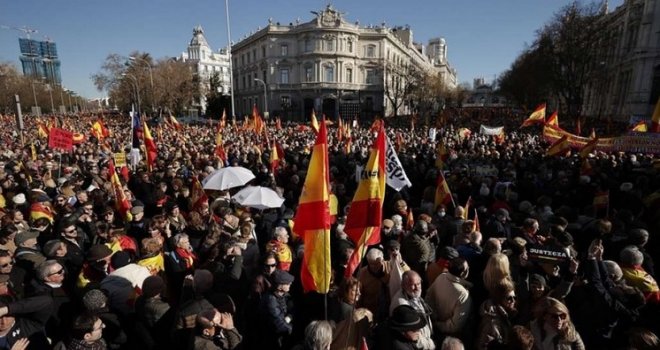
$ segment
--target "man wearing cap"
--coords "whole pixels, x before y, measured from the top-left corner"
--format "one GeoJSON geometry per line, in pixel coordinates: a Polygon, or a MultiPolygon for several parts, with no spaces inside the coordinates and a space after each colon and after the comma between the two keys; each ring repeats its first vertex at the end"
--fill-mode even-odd
{"type": "Polygon", "coordinates": [[[78,276],[76,286],[81,289],[86,287],[91,284],[91,287],[97,287],[100,283],[109,273],[109,269],[110,259],[113,253],[113,252],[110,248],[103,244],[95,244],[87,252],[83,266],[78,276]]]}
{"type": "Polygon", "coordinates": [[[271,289],[262,299],[260,307],[260,330],[259,332],[262,343],[262,348],[277,349],[287,349],[288,341],[293,329],[292,326],[292,317],[287,305],[287,298],[290,287],[294,280],[294,276],[285,271],[277,270],[271,276],[272,284],[271,289]]]}
{"type": "Polygon", "coordinates": [[[181,213],[179,208],[176,202],[172,201],[168,201],[165,206],[166,215],[168,220],[170,224],[170,228],[173,234],[184,233],[187,223],[185,219],[181,213]]]}
{"type": "Polygon", "coordinates": [[[388,323],[386,332],[377,338],[378,349],[393,350],[411,350],[420,349],[419,344],[419,340],[422,334],[422,329],[427,326],[427,322],[425,318],[420,315],[414,308],[408,305],[401,305],[392,310],[392,315],[388,323]]]}
{"type": "Polygon", "coordinates": [[[447,272],[451,260],[458,258],[459,254],[457,250],[453,247],[449,246],[439,247],[436,250],[436,261],[428,265],[427,272],[427,276],[429,285],[432,285],[436,278],[441,274],[447,272]]]}
{"type": "Polygon", "coordinates": [[[425,274],[427,266],[433,259],[434,248],[429,239],[429,224],[423,220],[418,220],[414,227],[413,232],[404,238],[401,247],[401,253],[403,260],[407,262],[413,270],[417,271],[420,274],[425,274]]]}
{"type": "Polygon", "coordinates": [[[501,208],[496,210],[494,215],[488,222],[484,230],[488,237],[500,237],[509,239],[511,236],[510,218],[508,210],[501,208]]]}
{"type": "Polygon", "coordinates": [[[139,205],[135,205],[129,210],[132,216],[132,220],[128,223],[127,234],[132,237],[133,237],[139,242],[144,238],[148,238],[148,233],[149,221],[145,218],[144,211],[144,207],[141,202],[138,202],[139,205]]]}
{"type": "Polygon", "coordinates": [[[14,239],[17,248],[14,254],[16,264],[25,270],[27,274],[26,279],[27,280],[33,276],[37,266],[46,260],[46,257],[40,251],[37,243],[37,239],[39,235],[39,232],[34,230],[29,230],[27,231],[21,231],[17,233],[14,239]]]}

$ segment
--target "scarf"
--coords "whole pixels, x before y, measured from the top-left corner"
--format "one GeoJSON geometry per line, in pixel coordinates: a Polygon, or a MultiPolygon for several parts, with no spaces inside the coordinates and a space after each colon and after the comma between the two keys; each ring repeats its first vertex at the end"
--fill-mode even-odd
{"type": "Polygon", "coordinates": [[[107,348],[104,340],[100,339],[91,344],[79,339],[72,339],[67,348],[69,350],[106,350],[107,348]]]}
{"type": "Polygon", "coordinates": [[[176,254],[178,255],[185,261],[186,265],[186,269],[192,269],[197,258],[195,254],[194,253],[184,249],[180,248],[176,248],[176,254]]]}

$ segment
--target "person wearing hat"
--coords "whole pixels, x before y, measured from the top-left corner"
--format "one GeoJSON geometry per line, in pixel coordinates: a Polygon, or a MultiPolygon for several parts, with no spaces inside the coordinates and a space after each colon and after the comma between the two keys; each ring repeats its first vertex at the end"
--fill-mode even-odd
{"type": "Polygon", "coordinates": [[[277,270],[271,274],[272,285],[270,290],[263,298],[261,303],[259,312],[261,321],[259,324],[259,332],[262,348],[277,349],[288,349],[290,337],[293,329],[291,311],[288,306],[287,299],[290,287],[294,280],[294,276],[283,270],[277,270]]]}
{"type": "Polygon", "coordinates": [[[113,251],[107,246],[103,244],[94,244],[88,251],[85,257],[85,261],[77,279],[76,286],[81,289],[86,287],[91,284],[91,287],[97,287],[101,282],[109,273],[110,259],[113,253],[113,251]]]}
{"type": "Polygon", "coordinates": [[[401,253],[402,259],[410,265],[411,269],[416,271],[420,275],[425,275],[428,263],[433,262],[433,255],[435,248],[431,242],[429,236],[431,232],[428,221],[418,220],[415,225],[412,233],[411,233],[404,238],[401,245],[401,253]]]}
{"type": "Polygon", "coordinates": [[[436,261],[428,265],[427,272],[426,270],[429,285],[431,285],[440,274],[447,272],[450,261],[459,257],[459,253],[454,247],[450,246],[441,246],[436,249],[436,261]]]}
{"type": "Polygon", "coordinates": [[[387,297],[387,286],[389,285],[390,273],[392,270],[392,264],[385,261],[383,251],[377,247],[371,247],[366,254],[367,265],[360,268],[357,277],[361,284],[361,288],[360,292],[363,297],[361,302],[361,306],[368,309],[374,316],[374,319],[379,321],[383,319],[387,316],[387,310],[384,304],[387,297]]]}
{"type": "Polygon", "coordinates": [[[173,235],[180,233],[184,233],[187,226],[187,222],[181,213],[179,207],[177,203],[173,201],[168,201],[165,205],[165,212],[170,225],[170,229],[172,230],[173,235]]]}
{"type": "Polygon", "coordinates": [[[387,324],[387,332],[384,332],[383,336],[379,336],[377,340],[378,346],[375,348],[390,350],[411,350],[420,349],[417,345],[422,334],[422,330],[427,324],[425,317],[422,317],[414,308],[409,305],[399,305],[392,311],[392,315],[387,324]]]}
{"type": "Polygon", "coordinates": [[[143,239],[148,237],[149,220],[145,219],[144,206],[141,202],[137,202],[138,205],[133,205],[130,210],[131,215],[132,217],[130,222],[128,223],[127,232],[128,235],[135,238],[139,242],[143,239]]]}
{"type": "Polygon", "coordinates": [[[503,208],[501,208],[496,210],[493,216],[487,223],[484,228],[484,232],[487,237],[501,237],[505,239],[511,238],[511,231],[510,218],[508,210],[503,208]]]}
{"type": "Polygon", "coordinates": [[[14,254],[14,257],[16,264],[26,271],[28,280],[33,276],[37,266],[46,260],[46,258],[41,252],[37,243],[37,239],[39,236],[39,232],[34,230],[30,230],[26,231],[19,231],[16,235],[14,239],[17,248],[14,254]]]}
{"type": "Polygon", "coordinates": [[[417,349],[431,350],[435,349],[435,345],[432,339],[432,326],[430,320],[431,309],[422,297],[422,277],[416,272],[412,270],[403,273],[398,291],[394,289],[389,290],[392,296],[389,312],[391,317],[396,308],[401,305],[408,305],[414,308],[419,314],[426,321],[426,325],[421,329],[421,333],[416,343],[417,349]]]}
{"type": "Polygon", "coordinates": [[[400,238],[393,231],[394,223],[395,222],[390,219],[384,219],[381,226],[381,242],[385,242],[391,240],[397,240],[400,238]]]}
{"type": "Polygon", "coordinates": [[[205,310],[198,314],[196,320],[196,334],[194,342],[194,349],[205,350],[233,350],[241,343],[242,337],[235,328],[233,318],[230,313],[222,313],[215,309],[209,310],[205,310]]]}

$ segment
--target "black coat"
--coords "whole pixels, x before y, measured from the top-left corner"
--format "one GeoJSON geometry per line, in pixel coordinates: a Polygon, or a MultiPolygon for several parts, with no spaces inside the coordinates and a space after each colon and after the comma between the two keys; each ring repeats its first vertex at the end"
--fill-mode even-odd
{"type": "Polygon", "coordinates": [[[52,310],[52,299],[44,295],[39,297],[29,298],[14,302],[8,305],[8,314],[15,317],[15,324],[10,330],[7,335],[7,341],[10,347],[19,339],[27,337],[30,343],[27,349],[33,350],[49,349],[50,345],[44,331],[45,325],[50,315],[49,310],[52,310]]]}

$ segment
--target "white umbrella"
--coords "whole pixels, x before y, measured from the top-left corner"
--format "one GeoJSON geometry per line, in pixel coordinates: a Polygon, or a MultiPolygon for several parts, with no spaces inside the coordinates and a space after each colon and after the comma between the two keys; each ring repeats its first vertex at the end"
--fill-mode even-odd
{"type": "Polygon", "coordinates": [[[202,181],[203,189],[216,190],[224,190],[245,185],[250,181],[256,177],[250,170],[243,167],[226,167],[215,171],[209,175],[202,181]]]}
{"type": "Polygon", "coordinates": [[[234,194],[233,199],[240,205],[261,210],[269,208],[280,208],[284,201],[273,189],[259,186],[249,186],[234,194]]]}

